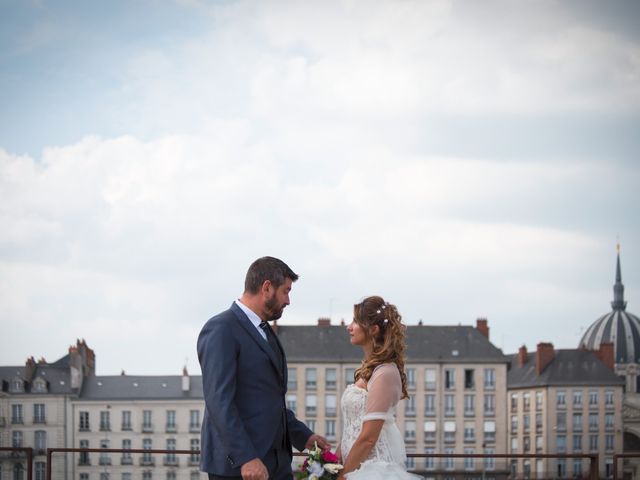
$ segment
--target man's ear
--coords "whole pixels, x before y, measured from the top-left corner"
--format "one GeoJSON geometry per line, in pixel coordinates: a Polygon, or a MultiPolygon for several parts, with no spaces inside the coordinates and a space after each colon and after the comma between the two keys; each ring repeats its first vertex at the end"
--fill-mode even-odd
{"type": "Polygon", "coordinates": [[[265,280],[261,286],[260,293],[264,295],[269,295],[272,287],[272,282],[269,280],[265,280]]]}

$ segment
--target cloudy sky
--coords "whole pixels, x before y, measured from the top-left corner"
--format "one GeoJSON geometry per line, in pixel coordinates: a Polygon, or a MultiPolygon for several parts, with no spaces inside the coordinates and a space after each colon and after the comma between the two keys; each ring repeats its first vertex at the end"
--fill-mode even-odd
{"type": "Polygon", "coordinates": [[[247,266],[260,255],[281,256],[300,276],[282,321],[292,324],[315,323],[318,317],[351,318],[351,306],[365,295],[380,294],[397,304],[407,324],[475,324],[476,317],[488,317],[492,342],[507,353],[547,340],[560,348],[574,348],[588,325],[610,309],[618,237],[628,310],[640,315],[640,29],[640,3],[623,1],[509,1],[395,0],[295,1],[115,0],[108,2],[25,0],[0,1],[0,365],[20,365],[31,355],[54,361],[81,337],[97,352],[97,374],[179,374],[185,362],[191,373],[199,373],[194,343],[202,323],[240,296],[247,266]]]}

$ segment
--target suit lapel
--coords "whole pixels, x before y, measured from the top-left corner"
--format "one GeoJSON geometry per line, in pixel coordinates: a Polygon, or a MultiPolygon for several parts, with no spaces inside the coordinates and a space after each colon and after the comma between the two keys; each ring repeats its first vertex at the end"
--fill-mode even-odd
{"type": "MultiPolygon", "coordinates": [[[[276,355],[267,341],[262,337],[253,324],[242,310],[234,302],[231,307],[231,309],[238,319],[240,324],[249,335],[268,356],[278,376],[280,376],[280,369],[278,366],[278,360],[276,355]]],[[[277,336],[275,336],[282,353],[284,359],[284,353],[277,336]]]]}

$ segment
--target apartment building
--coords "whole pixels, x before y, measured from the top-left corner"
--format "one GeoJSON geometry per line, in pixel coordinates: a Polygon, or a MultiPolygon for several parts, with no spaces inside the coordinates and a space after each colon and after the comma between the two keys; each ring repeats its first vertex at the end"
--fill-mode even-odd
{"type": "MultiPolygon", "coordinates": [[[[508,359],[489,340],[489,330],[486,319],[478,319],[476,326],[407,326],[407,361],[406,368],[409,398],[399,403],[396,414],[398,425],[404,437],[408,453],[423,453],[488,454],[505,452],[507,447],[507,414],[506,401],[508,359]]],[[[289,372],[288,405],[309,427],[333,441],[339,441],[342,425],[339,404],[344,388],[353,381],[354,373],[362,359],[362,349],[351,345],[344,325],[332,325],[328,319],[320,319],[317,326],[277,326],[277,333],[287,353],[289,372]]],[[[449,476],[456,472],[475,476],[484,471],[487,478],[505,475],[508,471],[505,463],[490,459],[480,462],[470,459],[459,461],[450,458],[439,461],[434,459],[420,460],[408,459],[408,467],[413,470],[427,473],[428,477],[449,476]]]]}
{"type": "MultiPolygon", "coordinates": [[[[613,368],[613,344],[602,344],[599,351],[575,350],[555,350],[551,343],[538,343],[535,354],[529,354],[524,346],[512,357],[508,378],[509,418],[509,453],[594,453],[599,455],[600,477],[607,478],[612,475],[614,453],[623,450],[623,426],[622,409],[624,380],[615,374],[613,368]]],[[[578,478],[589,473],[588,459],[513,459],[510,466],[513,475],[528,478],[578,478]]]]}

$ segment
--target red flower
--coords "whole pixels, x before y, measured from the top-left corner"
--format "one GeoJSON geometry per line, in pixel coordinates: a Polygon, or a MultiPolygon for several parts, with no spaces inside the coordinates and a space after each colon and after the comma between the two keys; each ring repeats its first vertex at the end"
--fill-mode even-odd
{"type": "Polygon", "coordinates": [[[301,471],[306,471],[306,470],[308,466],[308,459],[309,458],[305,459],[303,464],[301,466],[301,471]]]}
{"type": "Polygon", "coordinates": [[[338,463],[339,461],[338,457],[333,453],[329,450],[327,450],[322,453],[322,459],[327,463],[338,463]]]}

